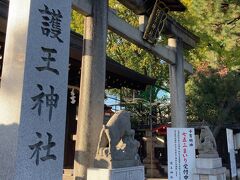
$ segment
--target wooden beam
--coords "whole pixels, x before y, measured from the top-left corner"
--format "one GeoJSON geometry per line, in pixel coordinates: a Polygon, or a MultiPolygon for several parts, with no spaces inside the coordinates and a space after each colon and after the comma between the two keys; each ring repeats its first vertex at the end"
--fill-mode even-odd
{"type": "MultiPolygon", "coordinates": [[[[159,57],[165,61],[170,64],[175,64],[176,54],[176,52],[171,48],[165,47],[161,45],[154,45],[154,46],[148,43],[142,39],[142,32],[139,30],[130,25],[126,22],[113,13],[110,9],[108,12],[108,23],[109,29],[124,38],[131,42],[139,47],[144,49],[159,57]]],[[[184,69],[190,73],[193,73],[193,66],[186,61],[184,63],[184,69]]]]}
{"type": "Polygon", "coordinates": [[[193,74],[194,70],[193,71],[193,66],[185,60],[184,61],[184,70],[190,73],[191,74],[193,74]]]}
{"type": "MultiPolygon", "coordinates": [[[[146,42],[142,39],[142,32],[130,25],[126,22],[113,13],[111,10],[108,10],[108,28],[112,31],[131,42],[136,45],[163,59],[165,61],[170,64],[175,64],[176,54],[176,52],[170,48],[159,45],[154,46],[146,42]]],[[[92,11],[90,0],[73,0],[73,8],[79,12],[86,16],[91,14],[91,9],[92,11]]],[[[187,62],[184,62],[184,69],[189,72],[191,73],[192,71],[192,65],[187,62]]]]}
{"type": "Polygon", "coordinates": [[[121,19],[111,11],[109,11],[108,14],[108,23],[109,29],[117,34],[131,42],[136,45],[151,52],[153,54],[161,58],[170,64],[175,64],[175,52],[168,48],[160,45],[154,45],[154,46],[148,43],[142,39],[142,32],[130,25],[128,23],[121,19]]]}
{"type": "Polygon", "coordinates": [[[182,39],[184,47],[184,48],[189,49],[190,49],[194,48],[199,41],[199,37],[198,37],[189,31],[176,21],[170,16],[168,16],[166,21],[165,28],[165,33],[169,35],[169,34],[182,39]]]}
{"type": "MultiPolygon", "coordinates": [[[[126,7],[131,10],[136,14],[138,15],[141,14],[145,14],[147,10],[148,8],[149,10],[149,6],[145,6],[150,4],[148,3],[150,2],[146,3],[146,1],[142,0],[117,0],[126,7]]],[[[154,5],[154,1],[153,4],[151,5],[154,5]]]]}
{"type": "MultiPolygon", "coordinates": [[[[194,48],[199,41],[199,37],[195,35],[189,31],[176,21],[170,16],[168,14],[164,27],[162,34],[166,35],[167,36],[173,37],[177,37],[183,40],[183,45],[184,49],[190,49],[194,48]]],[[[146,25],[149,17],[142,15],[140,17],[145,19],[146,23],[146,25]]],[[[142,32],[145,30],[141,30],[142,32]]],[[[141,28],[144,29],[146,28],[141,28]]]]}
{"type": "Polygon", "coordinates": [[[91,0],[72,0],[72,8],[85,16],[88,16],[92,14],[92,7],[91,0]]]}

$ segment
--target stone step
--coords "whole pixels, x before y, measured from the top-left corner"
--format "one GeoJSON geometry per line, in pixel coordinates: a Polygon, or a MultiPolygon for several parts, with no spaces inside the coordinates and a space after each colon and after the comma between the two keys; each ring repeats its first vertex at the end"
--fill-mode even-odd
{"type": "Polygon", "coordinates": [[[157,169],[158,167],[158,165],[156,164],[144,164],[144,167],[148,169],[152,169],[150,168],[157,169]]]}
{"type": "Polygon", "coordinates": [[[73,169],[64,169],[63,172],[63,180],[74,180],[73,175],[73,169]]]}
{"type": "Polygon", "coordinates": [[[145,169],[145,176],[149,178],[151,177],[158,178],[162,177],[162,176],[159,171],[158,169],[151,169],[153,170],[149,169],[145,169]]]}
{"type": "Polygon", "coordinates": [[[63,180],[74,180],[73,176],[63,175],[63,180]]]}
{"type": "Polygon", "coordinates": [[[63,174],[65,175],[69,175],[73,176],[73,169],[63,169],[63,174]]]}

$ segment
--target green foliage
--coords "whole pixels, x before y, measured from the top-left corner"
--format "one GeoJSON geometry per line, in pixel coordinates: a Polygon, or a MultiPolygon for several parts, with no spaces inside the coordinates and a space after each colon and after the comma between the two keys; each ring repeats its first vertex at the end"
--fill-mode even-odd
{"type": "Polygon", "coordinates": [[[197,67],[204,61],[208,61],[212,67],[215,67],[224,65],[231,69],[232,68],[240,65],[238,59],[240,51],[240,36],[239,32],[240,24],[239,20],[240,18],[240,8],[238,0],[184,0],[183,3],[187,4],[188,10],[184,13],[173,13],[174,17],[182,24],[188,29],[200,37],[201,40],[197,48],[193,50],[188,53],[188,59],[197,67]]]}
{"type": "Polygon", "coordinates": [[[213,125],[221,125],[225,122],[234,122],[239,121],[240,94],[240,80],[238,71],[231,71],[229,72],[227,68],[217,69],[208,68],[204,68],[204,70],[198,72],[188,80],[186,87],[187,100],[188,104],[187,110],[188,112],[188,119],[192,121],[206,121],[213,125]]]}
{"type": "Polygon", "coordinates": [[[77,11],[73,10],[72,11],[72,15],[71,13],[72,18],[70,26],[71,30],[80,34],[83,34],[84,28],[84,16],[80,15],[77,11]]]}
{"type": "MultiPolygon", "coordinates": [[[[240,83],[238,69],[240,69],[240,35],[239,31],[240,27],[240,0],[181,0],[187,6],[188,10],[183,13],[170,13],[178,22],[195,34],[200,37],[200,41],[196,48],[190,51],[186,52],[186,59],[192,63],[197,71],[188,81],[186,87],[188,107],[188,119],[194,121],[200,121],[204,120],[213,124],[222,123],[225,121],[236,121],[239,117],[239,93],[240,83]],[[201,66],[205,61],[207,66],[201,66]],[[224,69],[229,70],[224,74],[224,69]],[[206,67],[210,65],[210,69],[206,67]]],[[[130,104],[129,108],[136,112],[139,104],[146,109],[142,111],[144,117],[147,111],[149,114],[150,94],[152,94],[152,103],[157,100],[157,95],[160,89],[164,89],[168,91],[168,65],[164,63],[159,59],[122,38],[109,30],[107,42],[107,54],[116,61],[140,73],[156,78],[157,80],[156,86],[139,93],[138,97],[144,101],[130,104]]],[[[118,15],[133,26],[137,28],[138,24],[138,17],[119,3],[117,0],[110,0],[109,5],[118,15]]],[[[83,32],[83,17],[74,11],[72,13],[72,21],[71,26],[72,30],[82,34],[83,32]]],[[[132,91],[123,87],[121,95],[121,98],[125,100],[132,95],[132,91]]],[[[119,90],[110,92],[120,96],[119,90]]],[[[168,107],[162,112],[169,113],[168,107]]],[[[135,116],[138,118],[141,116],[135,116]]]]}
{"type": "MultiPolygon", "coordinates": [[[[155,94],[159,92],[160,89],[168,90],[168,65],[164,63],[158,58],[157,58],[151,54],[144,50],[139,48],[133,44],[122,38],[112,32],[109,32],[108,35],[107,54],[112,58],[123,65],[140,73],[157,79],[156,87],[153,89],[156,90],[155,94]]],[[[126,21],[133,26],[137,28],[138,24],[138,16],[115,0],[110,0],[109,3],[110,7],[115,10],[118,16],[122,18],[126,21]]],[[[141,98],[146,98],[146,100],[149,100],[149,95],[147,96],[141,98]]],[[[148,90],[144,93],[147,94],[148,90]]]]}
{"type": "MultiPolygon", "coordinates": [[[[121,64],[142,74],[147,75],[156,79],[157,79],[156,88],[158,91],[162,88],[163,89],[168,90],[168,65],[162,62],[160,64],[160,60],[146,51],[137,47],[133,44],[122,38],[109,30],[107,41],[107,55],[113,59],[121,64]]],[[[116,0],[109,0],[109,6],[115,11],[118,16],[122,18],[126,21],[133,26],[137,28],[138,24],[138,16],[128,9],[122,5],[116,0]]],[[[73,10],[72,15],[71,29],[78,33],[83,34],[84,22],[84,18],[80,14],[73,10]]],[[[119,95],[119,91],[113,90],[112,93],[113,94],[119,95]]],[[[123,89],[125,91],[124,95],[129,96],[128,92],[130,91],[123,89]]]]}
{"type": "Polygon", "coordinates": [[[240,63],[239,59],[240,55],[240,36],[239,32],[240,24],[240,11],[239,0],[184,0],[181,2],[185,3],[188,9],[185,13],[173,13],[173,16],[184,26],[195,34],[200,37],[200,41],[197,47],[186,54],[188,60],[195,66],[196,72],[188,81],[186,85],[187,103],[187,108],[188,120],[193,121],[206,121],[211,124],[216,126],[220,126],[225,122],[236,122],[239,118],[239,109],[240,105],[239,100],[240,83],[239,74],[240,63]]]}

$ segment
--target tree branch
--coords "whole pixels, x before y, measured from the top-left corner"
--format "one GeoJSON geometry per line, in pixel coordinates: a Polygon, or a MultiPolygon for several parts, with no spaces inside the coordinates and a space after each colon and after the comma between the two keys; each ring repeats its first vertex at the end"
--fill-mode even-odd
{"type": "Polygon", "coordinates": [[[228,25],[235,23],[240,20],[240,14],[239,16],[229,21],[227,24],[228,25]]]}

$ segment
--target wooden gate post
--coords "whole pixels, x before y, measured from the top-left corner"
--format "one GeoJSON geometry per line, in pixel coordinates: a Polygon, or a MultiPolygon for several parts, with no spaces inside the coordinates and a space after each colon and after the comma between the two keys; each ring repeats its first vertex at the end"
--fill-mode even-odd
{"type": "Polygon", "coordinates": [[[186,115],[186,106],[185,87],[184,66],[183,48],[183,44],[181,39],[169,38],[168,41],[168,46],[176,50],[176,63],[174,64],[170,64],[169,66],[170,80],[170,86],[171,106],[172,127],[185,127],[187,126],[186,115]]]}
{"type": "Polygon", "coordinates": [[[80,180],[86,180],[87,167],[93,167],[94,158],[96,153],[98,138],[103,123],[104,109],[104,97],[105,83],[106,61],[106,49],[107,27],[108,0],[92,0],[93,10],[92,15],[85,18],[84,42],[81,73],[80,91],[79,104],[76,141],[75,155],[74,170],[74,175],[75,179],[80,180]]]}

